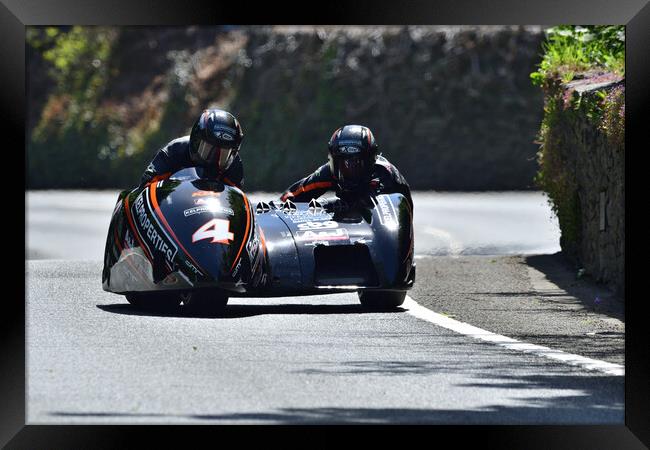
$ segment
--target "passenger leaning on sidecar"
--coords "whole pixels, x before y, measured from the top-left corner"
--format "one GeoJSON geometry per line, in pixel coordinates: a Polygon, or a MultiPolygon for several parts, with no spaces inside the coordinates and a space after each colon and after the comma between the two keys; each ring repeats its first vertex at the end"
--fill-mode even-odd
{"type": "Polygon", "coordinates": [[[281,197],[282,202],[288,199],[299,202],[304,202],[320,196],[328,191],[335,191],[338,196],[345,200],[353,200],[368,194],[379,194],[402,193],[413,208],[409,185],[396,167],[385,158],[378,154],[378,146],[372,133],[367,127],[356,125],[346,125],[336,130],[328,143],[328,162],[306,177],[297,181],[286,190],[281,197]]]}
{"type": "Polygon", "coordinates": [[[167,178],[175,172],[183,168],[194,167],[203,167],[206,171],[206,176],[221,179],[224,183],[241,188],[243,183],[243,166],[239,153],[243,135],[242,129],[237,119],[231,113],[218,109],[206,109],[193,125],[190,135],[174,139],[158,151],[142,176],[140,184],[141,187],[152,181],[157,181],[167,178]]]}

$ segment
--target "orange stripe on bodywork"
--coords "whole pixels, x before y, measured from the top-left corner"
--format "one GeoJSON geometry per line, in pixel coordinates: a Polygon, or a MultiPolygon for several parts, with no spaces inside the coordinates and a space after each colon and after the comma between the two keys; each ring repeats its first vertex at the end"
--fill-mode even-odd
{"type": "Polygon", "coordinates": [[[171,172],[167,172],[167,173],[160,174],[153,177],[152,178],[148,183],[152,183],[167,179],[168,178],[170,177],[172,173],[171,172]]]}
{"type": "Polygon", "coordinates": [[[124,206],[126,213],[129,225],[134,236],[137,240],[145,255],[150,261],[153,265],[153,258],[149,253],[146,247],[141,240],[135,228],[135,226],[130,213],[128,198],[128,194],[124,199],[124,206]]]}
{"type": "Polygon", "coordinates": [[[334,183],[327,181],[323,182],[318,182],[310,184],[303,186],[302,191],[303,192],[307,192],[315,189],[332,187],[334,183]]]}
{"type": "Polygon", "coordinates": [[[260,231],[260,235],[263,249],[264,253],[265,257],[266,255],[266,245],[264,233],[261,227],[258,227],[260,231]]]}
{"type": "Polygon", "coordinates": [[[231,272],[235,266],[238,261],[240,256],[243,249],[246,244],[248,236],[250,224],[250,212],[247,197],[243,195],[245,207],[246,207],[246,213],[247,221],[246,230],[244,234],[240,248],[235,258],[231,267],[231,272]]]}
{"type": "Polygon", "coordinates": [[[228,185],[237,187],[235,183],[230,180],[229,178],[224,176],[223,178],[223,182],[224,180],[228,185]]]}
{"type": "Polygon", "coordinates": [[[300,186],[296,191],[285,193],[281,198],[282,201],[285,201],[287,197],[294,197],[299,194],[320,188],[328,188],[333,186],[333,182],[325,181],[323,182],[317,182],[309,184],[304,186],[300,186]]]}
{"type": "Polygon", "coordinates": [[[208,274],[194,259],[191,255],[185,248],[175,234],[169,225],[161,211],[157,201],[156,194],[156,183],[152,183],[150,186],[150,194],[152,203],[154,207],[155,212],[161,220],[166,228],[169,232],[176,243],[180,246],[187,256],[195,265],[199,269],[205,274],[208,274]]]}

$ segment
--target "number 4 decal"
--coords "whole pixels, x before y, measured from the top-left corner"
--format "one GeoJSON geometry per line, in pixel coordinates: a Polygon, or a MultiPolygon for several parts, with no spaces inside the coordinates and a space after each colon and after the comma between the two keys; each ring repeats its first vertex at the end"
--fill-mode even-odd
{"type": "Polygon", "coordinates": [[[205,239],[212,238],[211,243],[218,243],[229,244],[229,241],[234,239],[233,233],[229,231],[229,221],[222,219],[212,219],[196,230],[192,236],[192,243],[205,239]]]}

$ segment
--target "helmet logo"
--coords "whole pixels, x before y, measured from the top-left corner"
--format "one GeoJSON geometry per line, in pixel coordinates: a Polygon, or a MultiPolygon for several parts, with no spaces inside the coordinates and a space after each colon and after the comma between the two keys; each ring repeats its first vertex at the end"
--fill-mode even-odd
{"type": "Polygon", "coordinates": [[[215,134],[215,135],[217,138],[225,140],[230,141],[234,140],[233,136],[225,132],[219,131],[218,130],[215,134]]]}
{"type": "Polygon", "coordinates": [[[354,154],[362,152],[360,151],[362,150],[358,147],[354,146],[340,146],[339,148],[339,152],[343,154],[354,154]]]}
{"type": "Polygon", "coordinates": [[[236,130],[230,127],[229,127],[216,123],[213,128],[213,133],[216,138],[228,141],[235,141],[236,130]]]}

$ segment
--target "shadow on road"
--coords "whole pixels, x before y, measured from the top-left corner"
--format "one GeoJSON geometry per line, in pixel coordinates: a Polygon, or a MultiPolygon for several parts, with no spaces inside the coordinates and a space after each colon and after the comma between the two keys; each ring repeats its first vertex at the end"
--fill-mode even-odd
{"type": "MultiPolygon", "coordinates": [[[[174,308],[155,310],[140,308],[130,304],[110,304],[108,305],[96,305],[100,309],[107,312],[119,314],[156,317],[170,317],[216,319],[229,319],[274,314],[292,315],[315,314],[327,315],[334,314],[365,314],[378,312],[365,309],[359,304],[340,305],[324,304],[306,304],[242,305],[227,305],[224,311],[218,314],[208,315],[202,315],[186,311],[182,305],[174,308]]],[[[407,311],[401,307],[384,313],[398,313],[407,311]]]]}
{"type": "Polygon", "coordinates": [[[55,411],[48,414],[63,420],[84,419],[90,423],[94,419],[116,419],[126,423],[135,419],[141,423],[151,418],[151,423],[162,422],[182,423],[187,420],[205,422],[249,423],[262,422],[285,424],[352,424],[357,423],[380,424],[558,424],[603,424],[622,425],[624,421],[623,404],[603,405],[593,396],[574,395],[558,399],[554,398],[546,399],[533,397],[520,400],[530,404],[526,406],[488,405],[476,410],[428,409],[406,408],[356,408],[334,407],[302,408],[283,408],[269,411],[214,414],[178,414],[115,412],[71,412],[55,411]]]}
{"type": "Polygon", "coordinates": [[[577,278],[577,272],[561,252],[552,254],[525,256],[525,264],[543,273],[549,281],[558,286],[564,293],[542,293],[542,297],[546,297],[567,295],[576,299],[585,309],[604,314],[624,322],[624,302],[604,285],[595,282],[591,277],[577,278]]]}
{"type": "Polygon", "coordinates": [[[475,373],[473,378],[454,385],[468,390],[468,395],[475,395],[478,389],[494,390],[494,403],[461,409],[429,408],[351,407],[273,408],[251,411],[208,413],[172,413],[133,411],[50,411],[48,415],[66,421],[91,423],[95,419],[103,422],[110,419],[122,422],[159,423],[182,423],[186,421],[243,423],[262,422],[289,424],[339,424],[358,423],[389,424],[393,423],[414,424],[611,424],[622,425],[624,421],[624,377],[604,375],[595,372],[577,373],[568,367],[559,367],[550,372],[546,361],[515,360],[494,365],[488,358],[478,362],[467,357],[453,362],[432,360],[403,361],[399,360],[380,361],[364,360],[340,362],[322,362],[311,369],[298,371],[317,379],[326,376],[338,377],[347,382],[381,376],[415,377],[428,376],[436,377],[442,374],[475,373]]]}

